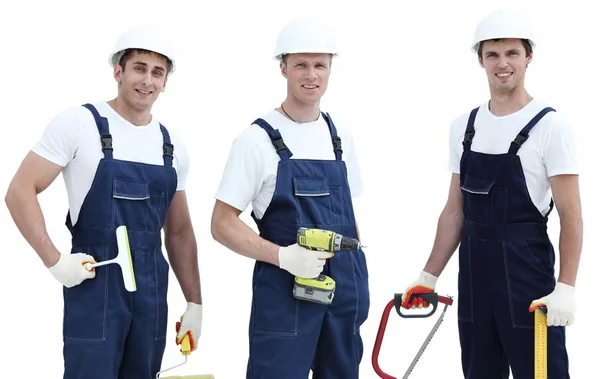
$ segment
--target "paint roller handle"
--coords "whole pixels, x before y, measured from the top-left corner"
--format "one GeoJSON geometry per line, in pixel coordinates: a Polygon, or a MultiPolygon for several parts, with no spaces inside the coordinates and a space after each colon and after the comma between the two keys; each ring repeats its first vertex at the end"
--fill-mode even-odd
{"type": "Polygon", "coordinates": [[[110,259],[112,260],[101,261],[103,262],[88,261],[82,262],[83,265],[86,270],[91,271],[95,268],[98,267],[113,263],[116,263],[116,259],[110,259]]]}
{"type": "Polygon", "coordinates": [[[181,351],[182,355],[190,355],[191,353],[191,346],[189,338],[189,334],[186,333],[183,338],[181,342],[181,351]]]}
{"type": "MultiPolygon", "coordinates": [[[[177,337],[176,339],[176,343],[181,345],[181,349],[180,350],[182,354],[182,355],[186,356],[191,354],[191,344],[189,336],[189,333],[187,333],[182,337],[181,341],[177,341],[177,337]]],[[[176,333],[179,333],[181,326],[181,321],[177,321],[179,322],[176,322],[176,333]]]]}

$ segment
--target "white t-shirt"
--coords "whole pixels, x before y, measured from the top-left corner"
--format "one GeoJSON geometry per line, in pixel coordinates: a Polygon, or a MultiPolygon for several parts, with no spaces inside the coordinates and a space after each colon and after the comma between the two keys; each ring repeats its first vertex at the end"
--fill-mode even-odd
{"type": "MultiPolygon", "coordinates": [[[[528,140],[521,146],[517,153],[521,160],[528,190],[533,202],[544,216],[549,210],[551,195],[549,177],[562,174],[578,174],[575,137],[570,125],[558,111],[546,114],[530,131],[528,140]]],[[[491,154],[498,154],[507,153],[512,142],[518,134],[536,114],[548,105],[540,100],[534,99],[520,110],[510,115],[499,117],[493,115],[489,110],[487,102],[480,106],[474,125],[475,133],[471,147],[472,151],[491,154]]],[[[462,145],[470,111],[463,114],[454,120],[452,124],[449,139],[450,144],[448,169],[454,173],[460,173],[460,161],[463,151],[462,145]]]]}
{"type": "MultiPolygon", "coordinates": [[[[261,219],[273,196],[276,182],[278,163],[280,159],[266,131],[257,125],[253,124],[246,129],[234,140],[216,196],[217,199],[234,207],[243,212],[251,202],[256,217],[261,219]]],[[[274,128],[279,130],[284,142],[293,155],[290,159],[303,159],[336,160],[330,133],[326,122],[321,115],[315,122],[298,124],[288,119],[274,109],[262,118],[274,128]]],[[[352,134],[344,124],[339,124],[333,115],[332,119],[342,143],[342,160],[346,163],[351,196],[356,197],[363,191],[362,180],[356,156],[352,134]]]]}
{"type": "MultiPolygon", "coordinates": [[[[64,168],[63,177],[66,186],[72,225],[76,224],[83,201],[91,186],[100,159],[104,157],[101,145],[99,132],[92,114],[88,109],[82,106],[76,106],[61,112],[47,125],[40,140],[33,146],[32,151],[44,158],[64,168]]],[[[110,132],[112,136],[113,158],[129,161],[152,164],[163,165],[163,138],[158,121],[153,118],[149,125],[135,126],[123,118],[105,102],[92,103],[101,116],[108,119],[110,132]]],[[[177,173],[177,191],[184,190],[189,164],[186,148],[182,140],[165,125],[174,146],[173,166],[177,173]]]]}

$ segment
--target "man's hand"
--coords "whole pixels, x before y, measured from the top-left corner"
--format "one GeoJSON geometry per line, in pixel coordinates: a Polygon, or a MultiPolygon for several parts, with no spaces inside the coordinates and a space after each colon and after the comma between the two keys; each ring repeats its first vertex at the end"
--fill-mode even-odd
{"type": "Polygon", "coordinates": [[[177,333],[176,341],[177,345],[180,345],[185,335],[187,334],[189,338],[191,351],[193,351],[197,348],[198,340],[201,334],[202,320],[202,305],[191,302],[188,302],[186,311],[181,318],[181,322],[176,322],[176,329],[177,333]]]}
{"type": "Polygon", "coordinates": [[[75,253],[73,254],[60,254],[60,257],[57,263],[48,269],[61,284],[68,288],[78,285],[86,279],[94,278],[96,274],[94,269],[88,271],[84,266],[85,263],[96,263],[93,257],[89,255],[81,253],[75,253]]]}
{"type": "Polygon", "coordinates": [[[548,295],[533,301],[529,308],[529,312],[534,312],[536,308],[544,304],[548,310],[547,315],[547,326],[565,326],[572,325],[574,321],[574,317],[576,309],[575,292],[575,287],[559,282],[558,281],[553,292],[548,295]]]}
{"type": "Polygon", "coordinates": [[[402,302],[401,306],[406,309],[413,308],[427,308],[430,304],[421,298],[416,298],[409,302],[411,295],[431,293],[434,292],[436,283],[438,278],[424,271],[422,271],[418,279],[407,287],[402,297],[402,302]]]}
{"type": "Polygon", "coordinates": [[[330,258],[335,254],[331,252],[319,251],[315,251],[302,247],[298,243],[285,247],[280,247],[278,253],[279,267],[289,272],[293,275],[303,278],[316,278],[322,272],[326,259],[330,258]]]}

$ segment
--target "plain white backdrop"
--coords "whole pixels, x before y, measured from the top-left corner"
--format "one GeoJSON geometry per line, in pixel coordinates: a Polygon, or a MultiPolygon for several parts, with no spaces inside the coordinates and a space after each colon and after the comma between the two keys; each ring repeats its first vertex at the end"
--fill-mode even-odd
{"type": "MultiPolygon", "coordinates": [[[[186,187],[198,243],[204,306],[203,330],[199,345],[187,365],[166,375],[213,374],[219,379],[245,378],[247,351],[247,329],[251,297],[252,262],[225,249],[210,237],[210,219],[216,191],[233,138],[258,117],[278,106],[285,96],[285,81],[271,56],[279,29],[293,17],[310,13],[328,19],[338,33],[344,49],[333,65],[329,88],[322,101],[322,109],[352,124],[366,189],[355,205],[370,270],[371,311],[362,331],[365,348],[360,378],[378,378],[370,364],[373,345],[384,305],[418,276],[431,249],[438,216],[446,199],[450,173],[446,171],[449,125],[454,117],[489,99],[486,78],[469,46],[478,20],[499,5],[490,0],[409,2],[399,1],[229,1],[213,2],[108,0],[92,2],[54,0],[2,3],[0,14],[2,93],[2,164],[0,168],[0,189],[3,195],[21,161],[55,113],[76,104],[113,98],[117,89],[106,59],[120,33],[136,24],[161,24],[172,36],[178,50],[178,67],[152,112],[166,126],[186,139],[191,158],[191,171],[186,187]]],[[[586,377],[597,368],[597,354],[592,351],[598,337],[597,268],[600,263],[598,236],[600,207],[597,202],[599,125],[595,107],[598,103],[597,42],[600,30],[590,1],[502,1],[502,6],[515,6],[530,19],[539,43],[525,80],[529,93],[548,102],[570,119],[578,139],[585,232],[583,252],[577,285],[578,310],[575,324],[566,330],[572,378],[586,377]]],[[[62,378],[62,290],[15,227],[5,206],[0,207],[1,264],[0,270],[3,377],[62,378]]],[[[387,373],[401,377],[439,314],[430,319],[406,320],[392,314],[379,360],[387,373]]],[[[410,378],[462,378],[455,305],[453,306],[410,378]]],[[[51,238],[61,251],[68,252],[70,240],[64,221],[67,209],[66,194],[61,177],[39,197],[51,238]]],[[[171,273],[169,323],[164,368],[183,360],[175,343],[175,323],[186,307],[176,279],[171,273]]],[[[457,254],[437,283],[440,294],[456,296],[457,254]]],[[[559,228],[558,213],[551,213],[550,232],[558,254],[559,228]]],[[[255,229],[247,211],[241,216],[255,229]]]]}

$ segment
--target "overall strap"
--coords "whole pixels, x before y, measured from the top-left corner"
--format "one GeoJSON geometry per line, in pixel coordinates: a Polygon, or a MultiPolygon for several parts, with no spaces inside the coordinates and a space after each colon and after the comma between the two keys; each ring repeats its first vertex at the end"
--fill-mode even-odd
{"type": "Polygon", "coordinates": [[[539,112],[519,133],[511,144],[509,151],[510,154],[516,154],[519,149],[522,145],[529,137],[529,131],[549,112],[556,110],[551,107],[546,107],[539,112]]]}
{"type": "Polygon", "coordinates": [[[163,136],[163,157],[165,166],[172,167],[174,148],[173,144],[171,142],[169,134],[167,130],[163,125],[159,123],[161,132],[163,136]]]}
{"type": "Polygon", "coordinates": [[[293,154],[286,145],[283,140],[279,130],[273,129],[273,127],[263,119],[259,118],[252,123],[257,125],[267,132],[272,142],[272,143],[281,159],[282,160],[286,160],[290,159],[293,154]]]}
{"type": "Polygon", "coordinates": [[[463,147],[465,151],[470,151],[473,138],[475,133],[474,124],[477,113],[479,109],[479,107],[473,109],[470,113],[465,133],[463,143],[463,147]]]}
{"type": "Polygon", "coordinates": [[[332,140],[335,156],[338,161],[342,160],[342,152],[343,154],[341,138],[337,134],[337,130],[333,122],[329,113],[325,113],[321,112],[321,113],[327,124],[329,128],[332,140]]]}
{"type": "Polygon", "coordinates": [[[107,119],[101,116],[93,105],[88,103],[83,105],[86,108],[92,113],[96,123],[100,136],[101,144],[105,159],[113,159],[112,137],[109,130],[109,124],[107,119]]]}

